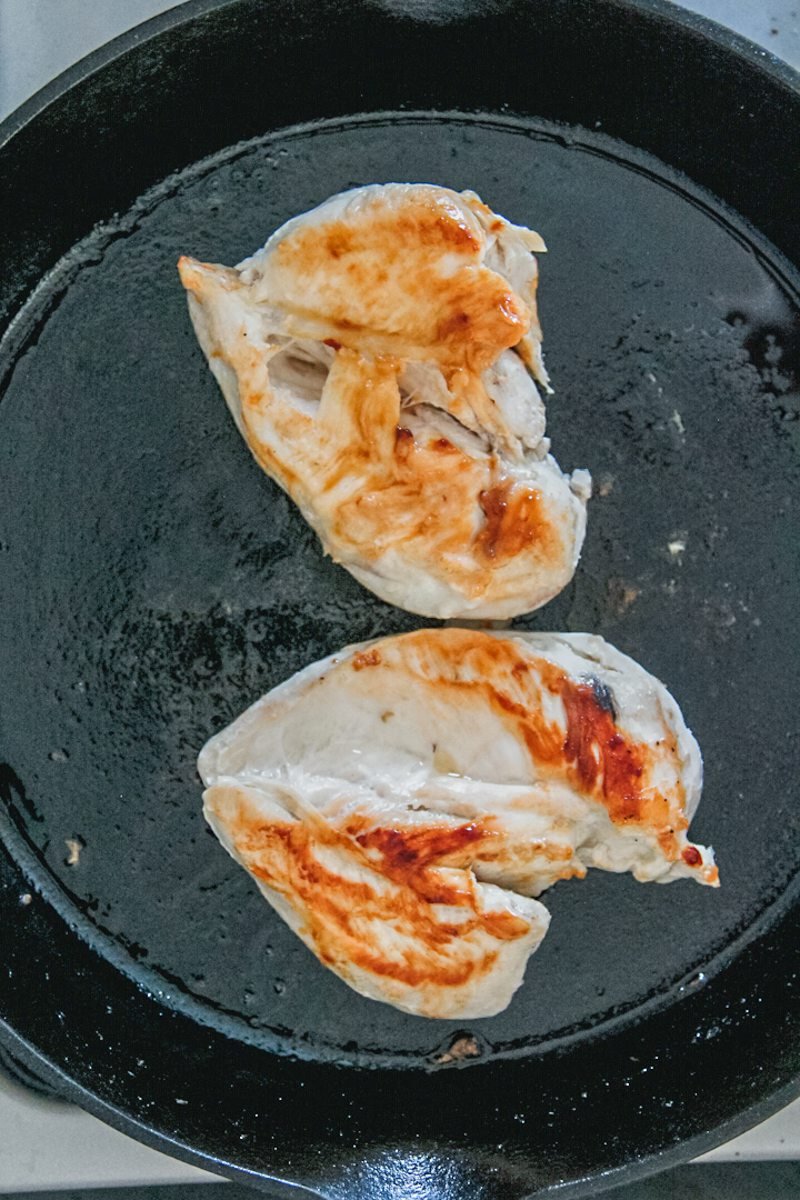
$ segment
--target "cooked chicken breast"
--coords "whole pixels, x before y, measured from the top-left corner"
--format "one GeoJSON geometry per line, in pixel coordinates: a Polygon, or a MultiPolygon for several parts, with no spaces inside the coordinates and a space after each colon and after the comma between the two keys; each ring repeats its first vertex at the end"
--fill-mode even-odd
{"type": "Polygon", "coordinates": [[[281,227],[258,253],[231,269],[183,257],[179,266],[197,336],[240,431],[260,466],[290,494],[330,555],[376,595],[400,607],[432,617],[506,618],[537,607],[561,591],[574,573],[583,540],[590,479],[584,470],[565,477],[548,451],[543,404],[534,377],[547,389],[536,308],[537,263],[533,253],[546,249],[538,235],[502,219],[472,195],[432,186],[391,184],[343,193],[281,227]]]}
{"type": "Polygon", "coordinates": [[[632,872],[637,880],[665,882],[685,877],[716,886],[719,878],[712,851],[688,842],[686,829],[700,797],[702,769],[700,751],[665,686],[599,637],[579,634],[494,634],[451,628],[420,631],[351,647],[307,668],[262,698],[203,748],[199,759],[206,818],[227,850],[252,874],[267,900],[320,959],[358,992],[419,1015],[453,1018],[490,1016],[506,1008],[549,924],[549,914],[536,897],[558,880],[584,877],[589,867],[632,872]]]}

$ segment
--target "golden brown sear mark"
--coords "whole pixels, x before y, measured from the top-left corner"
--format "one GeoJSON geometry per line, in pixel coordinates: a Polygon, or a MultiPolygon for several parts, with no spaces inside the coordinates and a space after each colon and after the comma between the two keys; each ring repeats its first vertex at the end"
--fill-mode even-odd
{"type": "Polygon", "coordinates": [[[348,965],[415,987],[433,984],[444,987],[462,987],[472,978],[490,972],[497,958],[497,949],[475,950],[471,956],[463,952],[463,940],[478,930],[497,940],[514,940],[530,932],[530,922],[507,912],[477,912],[474,880],[466,873],[460,883],[451,875],[438,876],[435,867],[458,858],[468,846],[491,834],[474,823],[425,829],[367,828],[362,820],[354,817],[343,831],[321,822],[312,827],[303,822],[265,821],[241,792],[234,798],[219,801],[236,846],[253,875],[275,891],[287,897],[302,915],[304,927],[322,961],[336,966],[346,976],[348,965]],[[364,935],[365,927],[377,920],[400,936],[396,954],[382,953],[380,944],[364,935]],[[335,869],[328,853],[323,863],[316,850],[341,849],[350,859],[362,857],[363,868],[357,879],[335,869]],[[438,919],[432,904],[468,910],[468,915],[454,922],[438,919]],[[395,886],[381,887],[370,872],[379,871],[395,886]]]}
{"type": "Polygon", "coordinates": [[[356,654],[352,660],[352,670],[359,671],[366,668],[380,665],[382,661],[380,653],[377,649],[373,649],[362,651],[356,654]]]}
{"type": "Polygon", "coordinates": [[[538,542],[545,552],[551,552],[554,541],[558,536],[545,516],[540,494],[537,490],[521,485],[516,485],[512,480],[503,480],[480,493],[479,502],[486,521],[475,542],[486,558],[492,561],[514,557],[522,551],[538,542]]]}
{"type": "Polygon", "coordinates": [[[665,852],[678,857],[676,833],[686,829],[688,821],[677,809],[678,796],[671,801],[648,783],[655,756],[653,750],[618,727],[609,700],[595,681],[577,681],[549,661],[523,658],[513,641],[472,630],[451,629],[434,632],[423,630],[402,638],[416,653],[403,655],[411,670],[420,672],[434,688],[480,691],[497,714],[519,734],[537,768],[565,778],[574,788],[602,803],[615,824],[642,823],[666,837],[665,852]],[[543,693],[561,698],[566,719],[565,724],[546,718],[543,709],[543,693]]]}

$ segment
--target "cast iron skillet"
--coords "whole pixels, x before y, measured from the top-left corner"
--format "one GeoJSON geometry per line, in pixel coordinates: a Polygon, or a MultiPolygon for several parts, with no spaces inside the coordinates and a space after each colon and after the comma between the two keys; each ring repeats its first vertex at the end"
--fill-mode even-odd
{"type": "Polygon", "coordinates": [[[792,521],[798,474],[798,227],[793,187],[800,100],[796,75],[736,37],[655,0],[466,0],[462,2],[196,0],[123,37],[60,78],[3,126],[0,314],[8,328],[2,346],[0,573],[2,848],[0,860],[0,1006],[2,1039],[30,1067],[103,1119],[160,1149],[283,1195],[512,1199],[560,1190],[574,1196],[687,1159],[767,1116],[796,1093],[800,1067],[797,900],[797,539],[792,521]],[[196,347],[173,265],[180,251],[232,263],[254,249],[280,221],[346,186],[391,178],[474,187],[502,213],[542,230],[553,250],[543,265],[542,313],[556,394],[549,406],[550,432],[562,466],[590,466],[597,481],[585,553],[575,583],[522,627],[598,630],[670,685],[705,750],[707,789],[693,833],[717,846],[724,887],[647,887],[602,873],[552,890],[553,929],[507,1013],[464,1026],[411,1018],[351,994],[286,931],[203,827],[194,758],[205,737],[291,671],[345,643],[421,623],[375,600],[326,559],[294,509],[248,458],[196,347]],[[441,1062],[464,1033],[477,1056],[441,1062]]]}

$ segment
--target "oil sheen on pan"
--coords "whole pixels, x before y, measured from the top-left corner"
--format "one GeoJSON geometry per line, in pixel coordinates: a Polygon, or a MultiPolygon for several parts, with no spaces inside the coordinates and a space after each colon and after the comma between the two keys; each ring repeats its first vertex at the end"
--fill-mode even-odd
{"type": "Polygon", "coordinates": [[[319,959],[359,993],[424,1017],[460,1018],[488,1017],[506,1008],[551,920],[538,896],[558,880],[582,879],[590,867],[631,874],[642,883],[689,879],[717,887],[713,850],[689,843],[686,830],[700,797],[702,768],[699,748],[665,686],[599,637],[582,634],[494,634],[454,628],[425,630],[353,646],[300,672],[259,701],[205,746],[199,759],[206,817],[224,846],[248,870],[269,902],[319,959]]]}
{"type": "Polygon", "coordinates": [[[586,470],[564,475],[549,452],[541,390],[548,390],[536,304],[540,236],[501,218],[472,194],[435,186],[390,184],[364,187],[337,196],[283,225],[259,252],[233,269],[181,258],[180,271],[197,335],[239,429],[257,461],[292,497],[331,555],[376,595],[407,610],[434,617],[507,618],[536,608],[560,592],[573,575],[583,542],[590,480],[586,470]]]}

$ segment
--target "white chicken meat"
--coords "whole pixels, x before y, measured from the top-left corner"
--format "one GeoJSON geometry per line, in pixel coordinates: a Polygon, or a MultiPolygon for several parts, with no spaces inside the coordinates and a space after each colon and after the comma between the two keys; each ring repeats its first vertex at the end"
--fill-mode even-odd
{"type": "Polygon", "coordinates": [[[630,872],[642,882],[687,878],[716,887],[719,878],[712,850],[688,842],[687,827],[701,795],[701,752],[664,685],[599,637],[582,634],[497,634],[451,628],[425,630],[354,646],[307,668],[262,698],[203,748],[199,758],[206,818],[229,853],[251,873],[267,900],[322,962],[363,995],[427,1017],[473,1018],[493,1015],[506,1007],[522,980],[527,960],[547,932],[550,914],[536,897],[558,880],[584,877],[589,867],[630,872]]]}
{"type": "Polygon", "coordinates": [[[346,192],[282,226],[258,253],[231,269],[183,257],[178,265],[198,338],[243,437],[260,466],[289,493],[332,557],[379,597],[398,606],[431,617],[507,618],[540,606],[564,588],[574,573],[583,541],[591,479],[584,470],[565,476],[549,452],[543,402],[534,380],[547,390],[536,304],[538,235],[495,214],[474,195],[431,185],[386,184],[346,192]]]}

